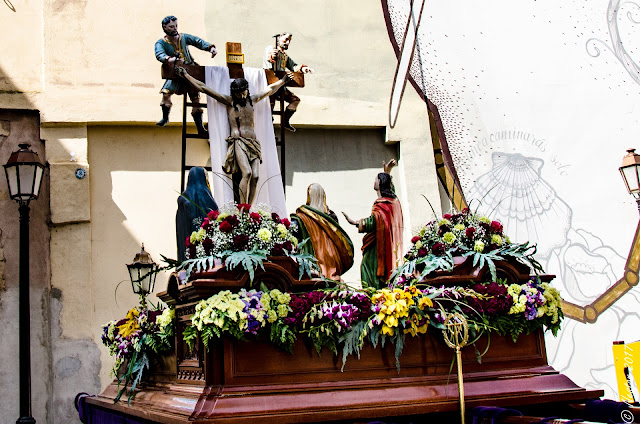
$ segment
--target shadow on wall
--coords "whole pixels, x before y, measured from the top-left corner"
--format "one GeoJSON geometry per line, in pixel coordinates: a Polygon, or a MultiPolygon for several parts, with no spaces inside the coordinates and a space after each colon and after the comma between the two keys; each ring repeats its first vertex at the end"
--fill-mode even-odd
{"type": "MultiPolygon", "coordinates": [[[[31,371],[33,410],[37,422],[47,422],[50,416],[49,408],[52,401],[51,382],[49,378],[51,368],[50,303],[49,291],[50,283],[50,234],[48,225],[49,215],[49,182],[48,173],[45,169],[39,199],[30,203],[30,236],[31,346],[31,371]]],[[[5,358],[0,365],[0,387],[6,388],[0,400],[0,409],[7,416],[17,420],[19,412],[18,335],[19,329],[18,320],[19,240],[19,215],[17,203],[9,198],[6,178],[3,171],[0,180],[0,320],[3,324],[0,328],[0,357],[5,358]]],[[[23,94],[19,92],[1,67],[0,69],[0,104],[21,104],[26,109],[0,109],[0,161],[4,166],[12,152],[19,149],[18,144],[28,143],[39,156],[41,161],[46,162],[44,143],[40,140],[39,113],[23,94]]]]}

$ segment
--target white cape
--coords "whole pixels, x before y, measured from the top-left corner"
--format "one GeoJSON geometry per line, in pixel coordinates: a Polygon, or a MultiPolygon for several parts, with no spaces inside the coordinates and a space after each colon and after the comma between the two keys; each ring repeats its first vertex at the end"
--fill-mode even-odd
{"type": "MultiPolygon", "coordinates": [[[[257,193],[254,204],[264,203],[269,205],[273,211],[282,217],[287,217],[284,191],[275,141],[272,117],[269,100],[266,98],[254,105],[255,130],[256,136],[261,145],[262,161],[260,165],[257,193]]],[[[211,156],[211,165],[213,173],[213,194],[216,201],[219,205],[234,200],[232,178],[222,170],[222,165],[226,156],[227,148],[226,138],[230,135],[227,108],[207,95],[208,121],[211,156]]],[[[230,81],[228,67],[208,66],[205,69],[205,84],[218,93],[230,95],[230,81]]],[[[249,82],[249,90],[251,94],[256,94],[266,91],[268,86],[265,74],[263,69],[249,68],[244,68],[245,79],[249,82]]]]}

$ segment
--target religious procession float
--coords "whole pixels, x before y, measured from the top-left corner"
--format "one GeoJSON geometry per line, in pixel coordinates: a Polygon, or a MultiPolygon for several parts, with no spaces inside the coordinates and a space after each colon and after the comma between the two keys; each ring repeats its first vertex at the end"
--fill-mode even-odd
{"type": "MultiPolygon", "coordinates": [[[[304,86],[305,65],[299,66],[284,54],[292,35],[278,34],[276,48],[266,54],[271,70],[244,69],[231,59],[240,55],[233,45],[227,47],[228,67],[201,68],[179,59],[175,44],[160,42],[155,51],[170,82],[163,95],[186,92],[198,103],[196,91],[208,94],[209,129],[203,128],[201,110],[193,114],[199,134],[209,133],[214,171],[224,170],[228,182],[214,181],[215,201],[202,168],[191,167],[186,188],[178,201],[176,224],[179,258],[166,263],[173,270],[163,291],[157,294],[164,304],[148,305],[145,298],[157,270],[143,266],[151,262],[144,249],[131,267],[141,291],[141,304],[104,325],[102,340],[113,358],[113,382],[98,396],[79,395],[76,403],[84,423],[193,423],[410,422],[544,422],[541,417],[556,415],[569,419],[581,417],[595,420],[604,411],[627,406],[598,400],[603,391],[583,389],[547,364],[544,332],[557,333],[563,320],[560,295],[535,258],[536,247],[525,241],[510,239],[499,222],[463,207],[426,224],[413,237],[404,251],[402,211],[389,174],[396,161],[384,162],[374,187],[378,196],[368,217],[356,221],[345,214],[345,219],[363,234],[362,286],[346,285],[340,278],[353,264],[353,244],[326,203],[324,191],[318,183],[309,186],[307,203],[287,216],[279,175],[269,103],[262,100],[271,95],[291,104],[299,102],[283,85],[304,86]],[[270,186],[256,193],[256,176],[268,179],[270,186]],[[258,118],[258,109],[263,109],[265,118],[258,118]]],[[[168,41],[177,30],[177,20],[168,16],[163,22],[168,41]]],[[[289,127],[293,109],[282,108],[281,127],[289,127]]],[[[191,45],[213,52],[209,43],[192,39],[191,45]]],[[[162,126],[168,121],[169,105],[164,102],[162,126]]]]}

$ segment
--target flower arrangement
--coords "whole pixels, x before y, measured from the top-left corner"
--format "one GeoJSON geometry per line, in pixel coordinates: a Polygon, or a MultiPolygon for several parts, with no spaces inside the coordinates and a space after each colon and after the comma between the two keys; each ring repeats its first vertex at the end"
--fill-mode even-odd
{"type": "Polygon", "coordinates": [[[169,352],[173,345],[174,323],[175,312],[172,308],[150,310],[145,307],[133,307],[123,319],[111,321],[103,326],[102,342],[109,350],[110,355],[116,358],[111,374],[118,378],[119,386],[122,381],[123,385],[116,396],[115,403],[119,400],[127,386],[131,383],[129,402],[132,397],[135,389],[142,377],[144,372],[149,369],[151,356],[169,352]]]}
{"type": "Polygon", "coordinates": [[[542,271],[540,264],[533,257],[536,251],[535,245],[531,245],[527,242],[520,244],[514,243],[504,234],[502,224],[498,221],[474,214],[466,207],[462,212],[454,214],[446,214],[440,219],[431,222],[419,230],[418,234],[411,239],[412,245],[405,257],[405,262],[398,268],[394,274],[395,279],[404,274],[412,274],[418,271],[421,279],[434,271],[443,270],[449,271],[453,269],[453,256],[473,257],[473,265],[482,267],[488,266],[494,281],[496,278],[495,261],[511,257],[538,272],[542,271]]]}
{"type": "Polygon", "coordinates": [[[188,255],[190,259],[209,256],[222,257],[229,253],[256,250],[266,251],[273,256],[283,256],[285,252],[293,253],[299,241],[289,232],[290,223],[288,219],[282,219],[275,213],[269,212],[264,206],[255,208],[248,204],[239,204],[229,203],[222,206],[221,211],[210,211],[202,223],[200,229],[192,233],[186,240],[188,255]]]}
{"type": "Polygon", "coordinates": [[[245,340],[248,334],[257,335],[261,328],[287,316],[291,309],[288,305],[292,296],[275,289],[268,292],[243,289],[238,293],[232,293],[228,290],[222,291],[205,300],[200,301],[196,306],[194,315],[191,317],[192,325],[186,329],[183,335],[186,342],[193,345],[199,334],[205,346],[209,347],[210,339],[228,334],[240,340],[245,340]]]}
{"type": "Polygon", "coordinates": [[[216,260],[223,260],[228,270],[241,265],[249,274],[251,280],[253,281],[255,269],[267,260],[267,256],[290,256],[299,263],[299,277],[318,268],[316,259],[312,256],[297,253],[298,241],[289,230],[291,223],[287,218],[282,218],[270,211],[267,205],[236,204],[229,201],[221,207],[219,211],[210,211],[198,230],[193,232],[185,241],[188,259],[177,267],[177,270],[184,269],[189,275],[193,269],[200,271],[213,268],[216,260]]]}
{"type": "Polygon", "coordinates": [[[192,344],[199,334],[207,347],[212,337],[222,337],[225,333],[243,341],[249,335],[258,336],[270,327],[269,337],[271,342],[290,352],[298,336],[309,338],[319,354],[324,347],[336,354],[342,350],[343,367],[349,355],[358,356],[367,341],[375,347],[390,340],[395,346],[396,363],[398,367],[406,336],[416,337],[427,332],[430,326],[442,330],[445,319],[452,311],[464,314],[470,324],[471,344],[485,332],[495,331],[501,335],[510,334],[515,343],[521,332],[529,333],[540,328],[546,328],[556,334],[562,318],[559,293],[547,283],[533,279],[522,285],[500,282],[480,283],[467,287],[418,287],[414,285],[393,288],[356,290],[344,286],[298,294],[286,294],[277,290],[249,291],[244,290],[237,294],[221,292],[198,304],[190,326],[185,330],[184,338],[192,344]]]}

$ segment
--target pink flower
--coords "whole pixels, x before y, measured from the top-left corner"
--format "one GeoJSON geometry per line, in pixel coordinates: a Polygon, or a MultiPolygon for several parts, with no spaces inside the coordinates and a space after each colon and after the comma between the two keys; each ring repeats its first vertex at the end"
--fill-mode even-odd
{"type": "Polygon", "coordinates": [[[210,221],[213,221],[217,219],[219,215],[219,211],[215,210],[211,210],[207,215],[207,219],[208,217],[210,221]]]}
{"type": "Polygon", "coordinates": [[[411,239],[411,243],[415,244],[416,242],[420,240],[420,237],[419,236],[415,236],[411,239]]]}
{"type": "Polygon", "coordinates": [[[238,205],[238,208],[240,212],[249,212],[251,205],[250,204],[242,203],[238,205]]]}
{"type": "Polygon", "coordinates": [[[249,214],[250,220],[251,220],[258,223],[261,221],[261,216],[259,213],[253,212],[249,214]]]}
{"type": "Polygon", "coordinates": [[[452,216],[451,214],[444,214],[443,217],[445,219],[450,220],[452,216]]]}
{"type": "Polygon", "coordinates": [[[283,218],[281,221],[282,225],[283,224],[288,230],[290,226],[290,222],[287,218],[283,218]]]}
{"type": "Polygon", "coordinates": [[[502,235],[503,229],[503,227],[501,223],[497,221],[492,221],[491,224],[491,231],[499,235],[502,235]]]}
{"type": "Polygon", "coordinates": [[[226,220],[223,220],[220,225],[219,228],[221,232],[225,232],[226,233],[231,232],[233,228],[231,224],[226,220]]]}

